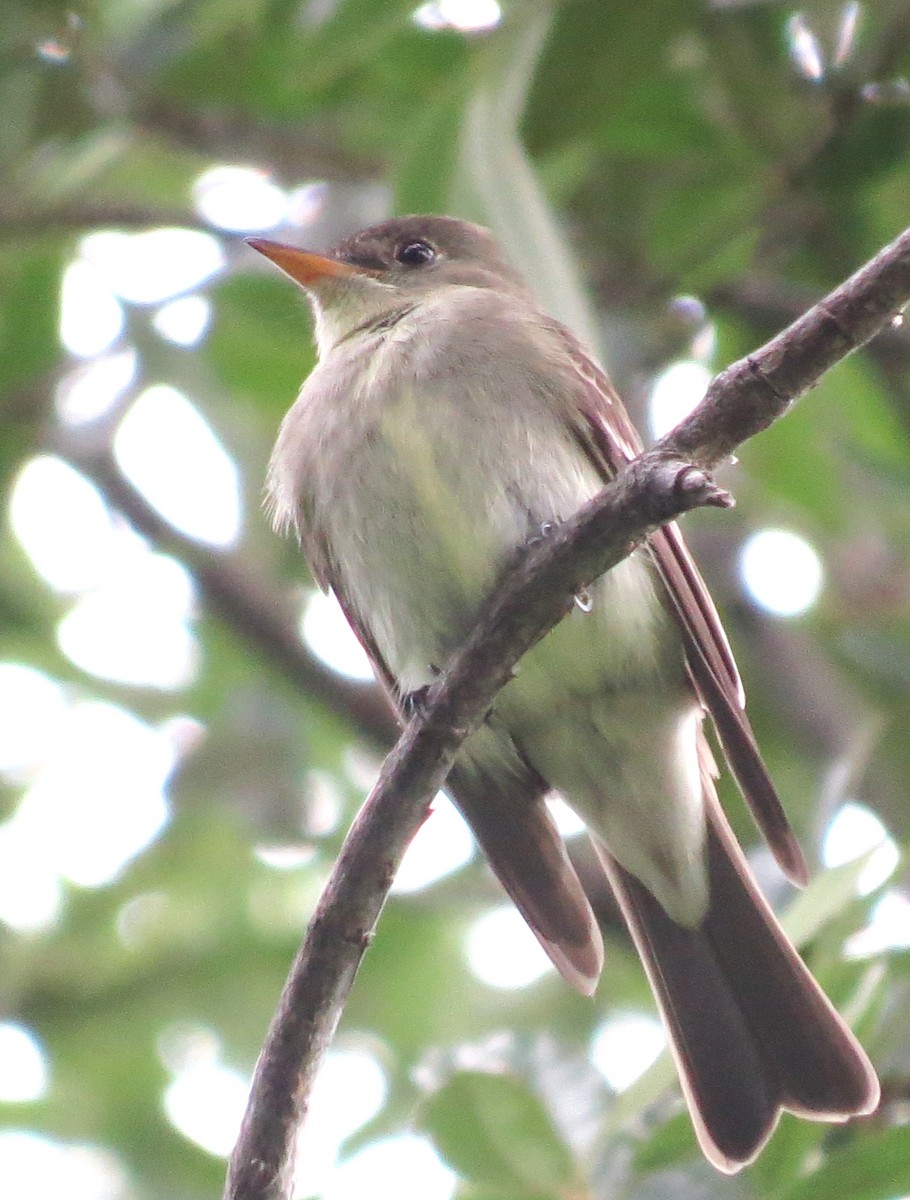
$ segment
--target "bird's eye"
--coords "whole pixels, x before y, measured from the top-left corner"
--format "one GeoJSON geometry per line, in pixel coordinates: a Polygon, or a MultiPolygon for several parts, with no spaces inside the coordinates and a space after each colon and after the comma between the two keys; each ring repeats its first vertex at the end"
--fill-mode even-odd
{"type": "Polygon", "coordinates": [[[421,266],[432,262],[436,257],[436,250],[427,243],[422,241],[412,241],[399,246],[395,253],[395,257],[398,262],[408,266],[421,266]]]}

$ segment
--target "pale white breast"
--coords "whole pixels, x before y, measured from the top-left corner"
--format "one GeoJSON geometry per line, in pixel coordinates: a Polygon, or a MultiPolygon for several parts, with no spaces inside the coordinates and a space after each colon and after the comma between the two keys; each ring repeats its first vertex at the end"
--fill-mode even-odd
{"type": "MultiPolygon", "coordinates": [[[[427,300],[390,329],[343,342],[312,374],[284,423],[273,460],[271,487],[276,510],[324,543],[341,578],[345,593],[369,629],[390,669],[408,690],[427,684],[467,633],[477,607],[516,548],[539,534],[543,524],[566,519],[601,488],[602,480],[577,444],[534,354],[535,344],[488,293],[464,288],[466,312],[453,313],[451,300],[427,300]]],[[[654,625],[659,609],[650,572],[644,560],[633,556],[597,585],[592,620],[570,623],[558,641],[571,641],[574,661],[588,664],[592,686],[600,675],[652,667],[654,625]]]]}

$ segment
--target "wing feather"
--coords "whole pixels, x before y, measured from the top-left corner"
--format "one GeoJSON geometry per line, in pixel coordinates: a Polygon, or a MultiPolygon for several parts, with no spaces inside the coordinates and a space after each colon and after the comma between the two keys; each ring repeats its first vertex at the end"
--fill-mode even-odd
{"type": "MultiPolygon", "coordinates": [[[[804,886],[808,873],[803,855],[763,762],[746,712],[744,691],[730,646],[713,601],[676,524],[670,524],[655,532],[648,540],[649,551],[663,582],[666,600],[682,631],[689,675],[703,706],[710,714],[728,762],[747,804],[782,869],[793,882],[804,886]]],[[[581,419],[579,440],[607,480],[613,477],[620,468],[642,451],[642,443],[609,379],[568,331],[555,323],[551,326],[561,336],[577,382],[581,419]]]]}

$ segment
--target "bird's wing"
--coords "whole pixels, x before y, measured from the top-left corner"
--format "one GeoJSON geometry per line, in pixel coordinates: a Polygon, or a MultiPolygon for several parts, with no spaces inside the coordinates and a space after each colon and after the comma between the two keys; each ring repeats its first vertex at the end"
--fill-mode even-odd
{"type": "MultiPolygon", "coordinates": [[[[666,601],[680,628],[685,647],[688,670],[702,705],[710,713],[728,764],[757,823],[783,871],[793,882],[804,885],[808,875],[803,855],[764,764],[745,710],[745,698],[737,667],[715,606],[676,524],[668,524],[651,535],[646,544],[664,585],[666,601]]],[[[552,326],[563,342],[578,397],[580,417],[578,433],[580,443],[606,479],[614,477],[621,467],[642,452],[642,442],[611,382],[576,339],[555,321],[552,326]]]]}

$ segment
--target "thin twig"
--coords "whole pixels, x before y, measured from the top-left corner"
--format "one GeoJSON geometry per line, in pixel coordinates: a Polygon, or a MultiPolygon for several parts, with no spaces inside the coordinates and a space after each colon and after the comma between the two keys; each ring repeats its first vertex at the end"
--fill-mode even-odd
{"type": "Polygon", "coordinates": [[[724,503],[725,497],[690,462],[708,468],[727,458],[743,441],[771,425],[827,370],[886,326],[910,298],[910,229],[852,277],[763,348],[720,373],[696,411],[656,447],[633,462],[582,511],[524,554],[483,610],[471,637],[427,696],[425,707],[407,726],[351,830],[291,970],[256,1069],[248,1107],[229,1168],[224,1200],[284,1200],[291,1195],[294,1136],[308,1105],[312,1084],[403,854],[437,789],[441,786],[463,740],[478,726],[500,687],[506,683],[518,658],[559,620],[577,592],[626,556],[657,526],[698,505],[724,503]]]}

